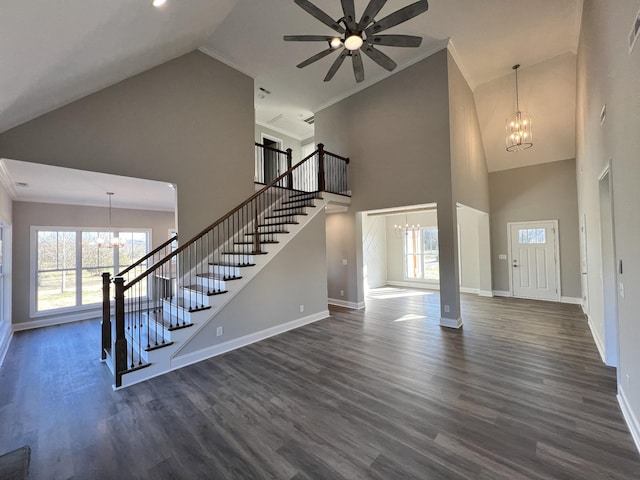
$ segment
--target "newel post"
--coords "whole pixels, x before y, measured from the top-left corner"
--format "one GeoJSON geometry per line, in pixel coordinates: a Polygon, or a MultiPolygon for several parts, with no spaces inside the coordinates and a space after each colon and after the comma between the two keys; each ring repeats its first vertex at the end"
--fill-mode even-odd
{"type": "Polygon", "coordinates": [[[318,191],[325,191],[325,179],[324,150],[324,144],[320,143],[318,145],[318,157],[319,161],[318,176],[318,191]]]}
{"type": "MultiPolygon", "coordinates": [[[[287,147],[286,151],[287,163],[287,170],[290,171],[292,167],[292,149],[287,147]]],[[[287,176],[287,188],[289,189],[293,189],[293,177],[291,172],[289,172],[287,176]]]]}
{"type": "Polygon", "coordinates": [[[103,299],[102,320],[101,324],[102,340],[101,359],[106,361],[107,354],[106,352],[111,350],[111,346],[112,338],[111,334],[112,330],[111,322],[110,301],[110,285],[111,281],[109,272],[105,272],[102,274],[103,292],[103,299]]]}
{"type": "Polygon", "coordinates": [[[116,379],[116,387],[120,387],[122,382],[122,373],[127,370],[127,341],[125,335],[125,320],[124,297],[124,277],[114,277],[115,291],[115,310],[116,336],[114,358],[114,367],[116,379]]]}

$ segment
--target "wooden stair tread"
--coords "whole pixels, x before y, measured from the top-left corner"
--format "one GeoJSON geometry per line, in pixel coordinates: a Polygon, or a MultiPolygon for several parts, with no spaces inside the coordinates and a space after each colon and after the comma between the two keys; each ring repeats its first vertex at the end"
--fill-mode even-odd
{"type": "MultiPolygon", "coordinates": [[[[259,241],[260,244],[276,244],[280,243],[279,241],[275,240],[267,240],[265,241],[259,241]]],[[[254,245],[254,242],[250,241],[247,241],[243,242],[234,242],[234,245],[254,245]]]]}
{"type": "Polygon", "coordinates": [[[258,228],[262,227],[266,227],[282,225],[296,225],[300,223],[295,221],[290,221],[288,222],[276,222],[263,224],[259,224],[258,227],[258,228]]]}
{"type": "MultiPolygon", "coordinates": [[[[200,285],[189,285],[191,286],[182,287],[186,290],[193,291],[200,293],[205,294],[208,296],[212,296],[224,294],[229,292],[226,290],[222,290],[212,291],[205,287],[200,285]]],[[[235,277],[237,278],[232,278],[234,279],[238,279],[243,277],[235,277]]]]}
{"type": "Polygon", "coordinates": [[[239,268],[255,266],[255,263],[247,264],[240,264],[228,262],[215,262],[211,263],[210,261],[209,265],[214,266],[226,267],[231,268],[239,268]]]}
{"type": "MultiPolygon", "coordinates": [[[[284,234],[288,234],[291,232],[284,230],[275,230],[277,231],[265,232],[259,232],[257,235],[265,235],[284,234]]],[[[245,236],[252,236],[256,235],[255,233],[245,233],[245,236]]]]}
{"type": "Polygon", "coordinates": [[[258,255],[265,255],[269,252],[262,252],[248,251],[246,252],[223,252],[220,254],[227,255],[241,256],[258,255]]]}

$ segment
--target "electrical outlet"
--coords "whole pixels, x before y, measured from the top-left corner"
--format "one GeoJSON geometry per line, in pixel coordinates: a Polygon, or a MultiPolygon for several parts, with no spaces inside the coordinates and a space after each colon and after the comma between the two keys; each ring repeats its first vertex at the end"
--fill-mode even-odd
{"type": "Polygon", "coordinates": [[[223,335],[223,328],[224,327],[220,326],[218,328],[217,326],[216,332],[216,336],[218,336],[218,337],[223,335]]]}
{"type": "Polygon", "coordinates": [[[343,259],[342,262],[342,263],[345,267],[348,263],[347,259],[343,259]]]}
{"type": "Polygon", "coordinates": [[[343,298],[344,294],[344,290],[340,290],[340,296],[342,296],[343,298]]]}
{"type": "Polygon", "coordinates": [[[445,305],[444,307],[444,311],[447,313],[451,312],[450,311],[450,307],[449,305],[445,305]]]}
{"type": "Polygon", "coordinates": [[[305,305],[301,304],[300,303],[299,308],[300,313],[303,313],[304,311],[304,306],[305,305]]]}

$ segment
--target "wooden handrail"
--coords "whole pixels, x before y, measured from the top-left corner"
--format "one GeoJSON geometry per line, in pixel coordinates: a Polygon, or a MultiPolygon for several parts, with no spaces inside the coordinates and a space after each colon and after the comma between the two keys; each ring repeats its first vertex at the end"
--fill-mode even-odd
{"type": "Polygon", "coordinates": [[[157,253],[178,239],[178,235],[177,234],[165,242],[131,265],[121,272],[114,276],[122,276],[124,275],[139,265],[143,262],[157,253]]]}
{"type": "Polygon", "coordinates": [[[350,161],[351,160],[347,157],[344,157],[334,153],[329,152],[325,150],[324,153],[325,155],[329,155],[338,159],[341,160],[345,161],[348,165],[350,161]]]}
{"type": "Polygon", "coordinates": [[[313,199],[320,197],[320,192],[332,192],[342,194],[347,191],[347,158],[325,152],[323,144],[318,144],[318,149],[293,166],[291,149],[285,152],[269,147],[259,146],[286,155],[286,170],[245,200],[208,226],[184,244],[171,251],[171,244],[175,238],[170,239],[118,274],[113,280],[115,288],[115,339],[105,333],[111,333],[109,274],[103,275],[103,358],[109,356],[114,363],[116,386],[121,386],[124,373],[149,366],[142,351],[167,346],[166,331],[191,326],[191,313],[212,308],[208,297],[226,293],[225,282],[241,278],[238,268],[257,264],[255,255],[265,255],[264,244],[277,243],[277,235],[287,232],[284,226],[294,224],[300,208],[313,205],[313,199]]]}
{"type": "Polygon", "coordinates": [[[256,146],[260,147],[266,150],[268,150],[286,155],[287,153],[287,151],[280,150],[272,147],[268,146],[255,142],[255,146],[256,146]]]}
{"type": "Polygon", "coordinates": [[[287,171],[283,173],[261,189],[226,214],[204,229],[190,240],[167,256],[155,264],[149,269],[138,276],[131,281],[124,287],[125,291],[129,289],[130,286],[139,282],[150,274],[152,270],[155,270],[159,267],[168,262],[174,257],[184,251],[217,226],[221,224],[226,220],[231,217],[237,212],[257,198],[269,189],[278,183],[297,168],[303,165],[304,161],[312,157],[316,152],[310,155],[287,171]]]}

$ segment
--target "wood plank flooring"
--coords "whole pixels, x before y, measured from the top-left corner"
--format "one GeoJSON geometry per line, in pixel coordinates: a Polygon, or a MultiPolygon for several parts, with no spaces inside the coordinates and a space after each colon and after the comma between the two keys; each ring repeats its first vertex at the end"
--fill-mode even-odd
{"type": "Polygon", "coordinates": [[[114,393],[108,369],[99,362],[99,322],[91,321],[16,333],[0,375],[0,453],[28,444],[32,447],[31,479],[378,479],[640,479],[640,459],[615,400],[615,371],[602,364],[584,318],[576,306],[520,300],[462,295],[463,330],[457,331],[440,328],[438,292],[392,288],[372,290],[364,312],[332,307],[330,318],[114,393]]]}

